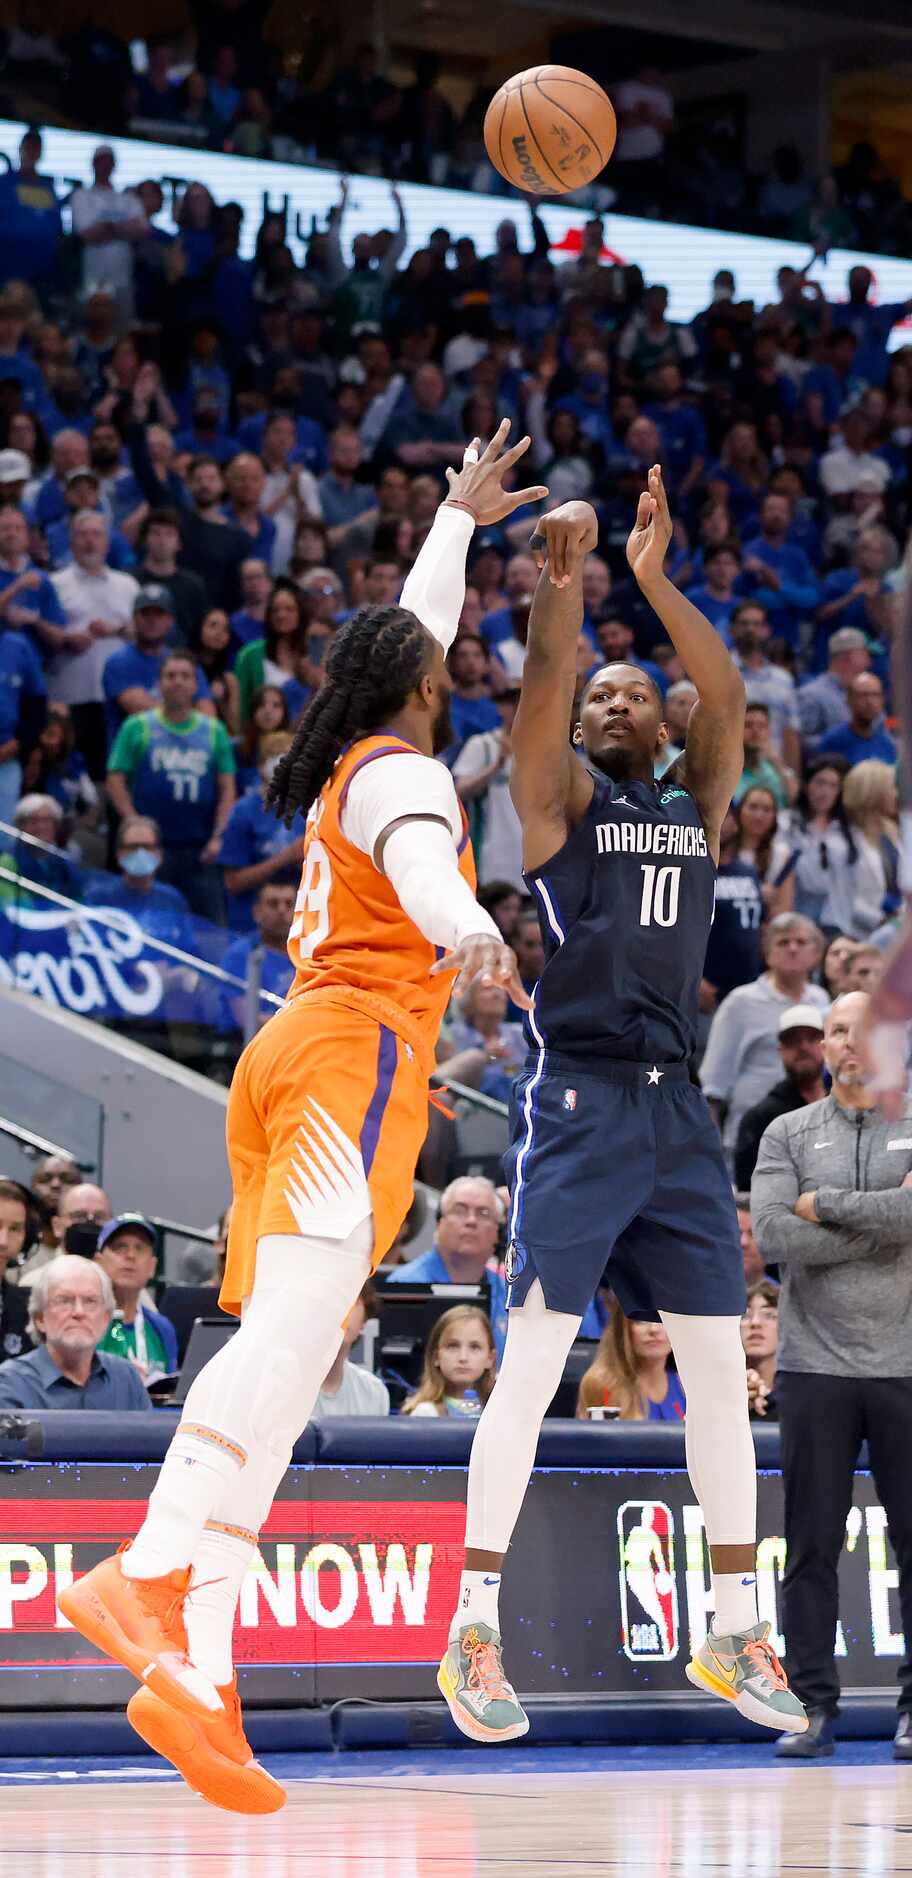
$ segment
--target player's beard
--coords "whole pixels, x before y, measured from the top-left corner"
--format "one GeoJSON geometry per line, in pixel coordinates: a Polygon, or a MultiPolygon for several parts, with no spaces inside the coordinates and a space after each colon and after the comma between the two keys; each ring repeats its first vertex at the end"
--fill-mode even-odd
{"type": "Polygon", "coordinates": [[[599,773],[616,782],[627,782],[637,779],[638,763],[638,753],[631,748],[611,747],[595,755],[590,755],[589,760],[593,768],[599,773]]]}
{"type": "Polygon", "coordinates": [[[433,727],[433,748],[435,756],[441,754],[454,740],[454,735],[451,711],[450,696],[448,692],[441,694],[440,703],[433,727]]]}

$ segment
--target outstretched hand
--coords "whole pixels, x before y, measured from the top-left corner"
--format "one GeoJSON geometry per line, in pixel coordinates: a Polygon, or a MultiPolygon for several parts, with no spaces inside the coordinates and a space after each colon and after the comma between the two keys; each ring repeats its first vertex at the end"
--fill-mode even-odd
{"type": "Polygon", "coordinates": [[[511,492],[504,490],[503,479],[530,447],[531,439],[526,435],[510,449],[504,449],[510,426],[510,419],[504,419],[486,448],[482,451],[480,438],[474,438],[466,448],[461,471],[447,468],[446,475],[449,487],[447,500],[464,504],[472,513],[480,526],[489,526],[513,514],[521,506],[543,500],[549,493],[546,486],[533,486],[511,492]]]}
{"type": "Polygon", "coordinates": [[[540,569],[547,565],[550,584],[560,588],[567,587],[575,570],[598,543],[598,519],[592,506],[582,501],[570,501],[559,506],[540,518],[530,542],[530,548],[540,569]]]}
{"type": "Polygon", "coordinates": [[[626,550],[627,560],[638,582],[661,573],[666,552],[672,537],[673,527],[660,466],[656,465],[649,470],[647,489],[640,494],[635,524],[628,539],[626,550]]]}
{"type": "Polygon", "coordinates": [[[459,946],[431,968],[432,976],[454,971],[459,972],[453,990],[460,996],[476,978],[484,985],[502,985],[515,1005],[525,1009],[531,1008],[531,1001],[522,983],[515,954],[508,945],[484,933],[468,936],[459,946]]]}

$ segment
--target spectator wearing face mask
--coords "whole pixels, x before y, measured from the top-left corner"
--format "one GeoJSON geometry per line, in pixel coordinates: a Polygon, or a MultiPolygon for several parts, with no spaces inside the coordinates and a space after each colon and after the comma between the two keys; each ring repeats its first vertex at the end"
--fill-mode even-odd
{"type": "Polygon", "coordinates": [[[91,880],[82,898],[87,907],[106,907],[129,915],[149,937],[191,952],[195,951],[190,909],[183,893],[159,879],[163,856],[161,833],[157,822],[151,817],[127,816],[118,828],[116,855],[117,876],[113,884],[109,876],[91,880]]]}
{"type": "Polygon", "coordinates": [[[222,836],[219,863],[223,870],[229,926],[237,932],[249,933],[254,921],[254,900],[261,887],[268,883],[297,886],[300,873],[304,827],[301,818],[297,816],[292,834],[265,805],[264,792],[273,776],[278,759],[289,749],[292,739],[286,731],[263,736],[259,745],[260,766],[257,780],[235,802],[222,836]]]}

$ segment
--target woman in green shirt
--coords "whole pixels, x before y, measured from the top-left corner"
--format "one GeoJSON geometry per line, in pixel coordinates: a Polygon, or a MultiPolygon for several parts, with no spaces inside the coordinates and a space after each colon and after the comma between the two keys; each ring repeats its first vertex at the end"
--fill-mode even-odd
{"type": "Polygon", "coordinates": [[[253,694],[266,683],[281,685],[297,677],[297,660],[306,650],[306,631],[310,621],[312,604],[290,581],[279,579],[274,587],[267,606],[264,623],[265,636],[244,646],[237,657],[235,668],[240,690],[241,725],[248,720],[253,694]]]}

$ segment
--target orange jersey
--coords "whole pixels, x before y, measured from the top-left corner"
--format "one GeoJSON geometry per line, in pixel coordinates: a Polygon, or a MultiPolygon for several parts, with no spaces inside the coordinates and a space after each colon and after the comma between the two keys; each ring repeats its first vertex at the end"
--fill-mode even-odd
{"type": "MultiPolygon", "coordinates": [[[[310,813],[304,848],[302,878],[287,948],[296,973],[289,999],[315,992],[335,993],[338,1000],[366,1010],[386,1008],[387,1021],[419,1047],[425,1062],[431,1061],[453,982],[447,975],[430,977],[430,969],[444,953],[427,940],[402,908],[391,884],[365,853],[346,838],[341,824],[351,780],[366,766],[382,759],[385,770],[400,754],[415,755],[414,748],[402,739],[388,734],[359,739],[341,758],[310,813]],[[404,1020],[397,1026],[393,1012],[404,1020]]],[[[464,811],[459,870],[474,892],[477,876],[464,811]]]]}

